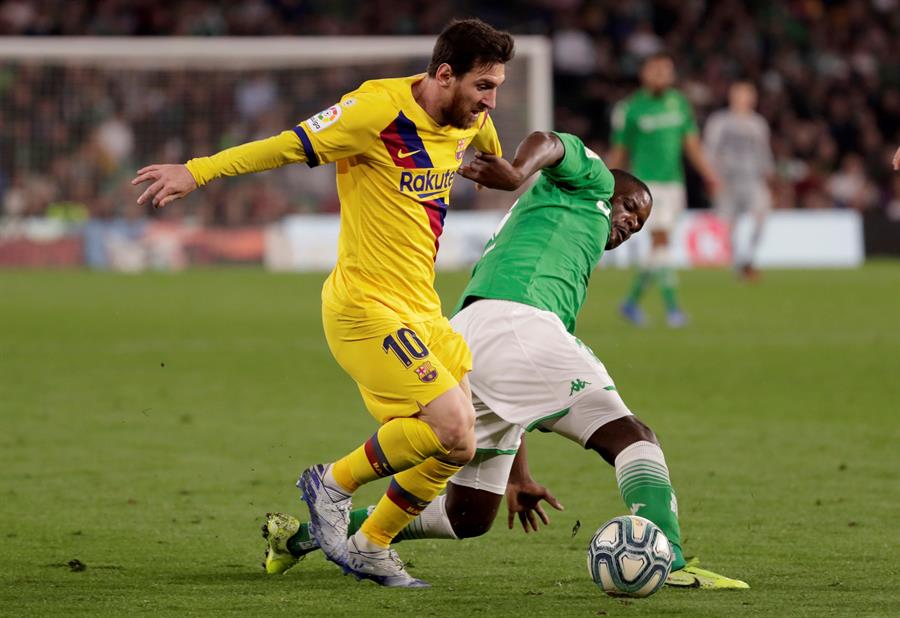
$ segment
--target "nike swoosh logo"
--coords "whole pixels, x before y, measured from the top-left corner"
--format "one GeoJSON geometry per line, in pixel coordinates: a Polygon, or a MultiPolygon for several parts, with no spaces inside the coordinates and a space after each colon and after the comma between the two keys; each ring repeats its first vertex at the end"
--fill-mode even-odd
{"type": "Polygon", "coordinates": [[[402,150],[398,150],[397,155],[398,159],[404,159],[414,155],[420,152],[421,152],[421,150],[417,150],[409,152],[403,152],[402,150]]]}

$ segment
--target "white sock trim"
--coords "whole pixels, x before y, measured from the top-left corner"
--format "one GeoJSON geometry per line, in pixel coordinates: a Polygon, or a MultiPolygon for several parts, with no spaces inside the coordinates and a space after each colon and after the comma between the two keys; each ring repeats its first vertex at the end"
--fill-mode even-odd
{"type": "Polygon", "coordinates": [[[418,538],[453,539],[458,539],[447,514],[445,505],[446,499],[446,494],[442,494],[434,500],[408,525],[407,530],[409,534],[418,538]]]}
{"type": "Polygon", "coordinates": [[[614,462],[618,484],[621,484],[624,476],[633,463],[640,461],[647,462],[652,462],[651,467],[668,482],[669,478],[668,469],[663,452],[658,445],[648,441],[639,441],[630,445],[621,451],[614,462]]]}

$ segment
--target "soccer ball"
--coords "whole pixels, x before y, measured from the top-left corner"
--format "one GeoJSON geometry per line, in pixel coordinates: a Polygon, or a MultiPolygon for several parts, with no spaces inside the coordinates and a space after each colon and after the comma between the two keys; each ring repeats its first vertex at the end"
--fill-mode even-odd
{"type": "Polygon", "coordinates": [[[594,535],[588,548],[587,563],[590,574],[597,586],[612,596],[647,597],[662,587],[670,572],[672,561],[672,551],[669,541],[663,532],[652,522],[639,516],[628,515],[614,518],[601,526],[594,535]]]}

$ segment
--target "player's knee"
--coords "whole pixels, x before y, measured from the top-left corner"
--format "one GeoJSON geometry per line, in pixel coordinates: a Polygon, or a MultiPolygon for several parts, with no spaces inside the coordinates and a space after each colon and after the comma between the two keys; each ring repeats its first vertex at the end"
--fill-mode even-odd
{"type": "Polygon", "coordinates": [[[466,462],[474,456],[475,442],[474,430],[475,420],[475,412],[470,402],[460,401],[458,405],[450,407],[443,416],[439,428],[436,432],[443,446],[448,450],[465,452],[471,451],[466,462]]]}
{"type": "Polygon", "coordinates": [[[654,230],[651,235],[652,245],[654,248],[658,248],[667,247],[669,242],[669,236],[667,231],[663,230],[654,230]]]}
{"type": "Polygon", "coordinates": [[[630,439],[629,445],[641,441],[646,441],[655,444],[659,444],[657,437],[653,430],[636,416],[630,416],[627,423],[628,433],[626,434],[630,439]]]}
{"type": "Polygon", "coordinates": [[[466,465],[474,458],[476,451],[476,442],[474,434],[474,429],[466,434],[462,434],[457,437],[453,445],[445,444],[445,448],[449,451],[446,458],[453,463],[460,466],[466,465]]]}
{"type": "Polygon", "coordinates": [[[612,466],[616,458],[624,449],[638,442],[645,441],[659,445],[655,432],[635,416],[629,415],[617,419],[597,429],[584,446],[595,451],[612,466]]]}

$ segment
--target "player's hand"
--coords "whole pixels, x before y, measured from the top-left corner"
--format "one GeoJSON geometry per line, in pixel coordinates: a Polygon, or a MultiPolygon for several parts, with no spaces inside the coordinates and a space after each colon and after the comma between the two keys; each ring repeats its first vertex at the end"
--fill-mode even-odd
{"type": "Polygon", "coordinates": [[[162,208],[171,202],[187,195],[197,188],[197,184],[190,172],[184,164],[159,164],[145,167],[138,171],[136,177],[131,181],[131,185],[139,185],[148,181],[153,181],[136,201],[141,205],[148,200],[152,200],[153,207],[162,208]]]}
{"type": "Polygon", "coordinates": [[[518,482],[509,481],[506,493],[508,511],[508,528],[513,529],[514,521],[517,515],[525,533],[538,530],[538,517],[545,525],[549,525],[550,521],[542,506],[541,501],[545,501],[556,510],[564,511],[564,508],[547,488],[532,480],[518,482]]]}
{"type": "Polygon", "coordinates": [[[492,154],[476,152],[475,157],[471,162],[459,168],[459,174],[468,179],[489,188],[511,191],[516,189],[524,182],[525,178],[522,173],[509,162],[502,158],[492,154]]]}
{"type": "Polygon", "coordinates": [[[900,148],[899,146],[894,156],[892,161],[893,169],[896,170],[900,170],[900,148]]]}

